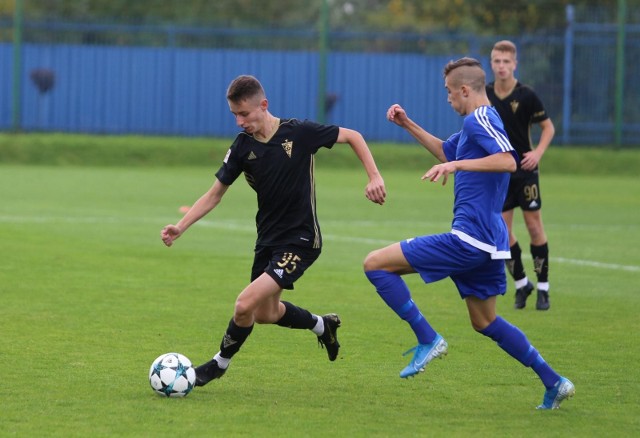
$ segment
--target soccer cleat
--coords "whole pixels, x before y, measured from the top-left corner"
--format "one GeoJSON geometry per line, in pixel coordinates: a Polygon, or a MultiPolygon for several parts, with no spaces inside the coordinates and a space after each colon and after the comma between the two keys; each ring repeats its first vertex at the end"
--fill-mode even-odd
{"type": "Polygon", "coordinates": [[[322,347],[326,348],[328,356],[330,361],[335,361],[339,351],[340,345],[337,338],[337,330],[340,326],[341,322],[337,314],[332,313],[323,316],[324,326],[324,331],[322,335],[318,337],[318,344],[322,347]]]}
{"type": "Polygon", "coordinates": [[[413,376],[418,373],[424,371],[426,365],[435,358],[441,358],[448,353],[448,344],[439,333],[431,344],[420,344],[404,353],[403,357],[413,351],[414,355],[409,365],[400,372],[400,377],[405,378],[413,376]]]}
{"type": "Polygon", "coordinates": [[[537,294],[536,310],[548,310],[550,307],[549,296],[549,292],[547,291],[538,289],[537,294]]]}
{"type": "Polygon", "coordinates": [[[575,387],[573,383],[562,376],[559,381],[550,389],[546,389],[542,404],[536,407],[538,409],[558,409],[562,401],[570,398],[575,395],[575,387]]]}
{"type": "Polygon", "coordinates": [[[533,290],[534,286],[530,281],[526,285],[516,290],[514,309],[521,309],[525,308],[527,299],[533,290]]]}
{"type": "Polygon", "coordinates": [[[204,386],[212,380],[222,377],[226,371],[226,369],[220,368],[216,360],[213,359],[195,368],[196,374],[196,379],[195,386],[204,386]]]}

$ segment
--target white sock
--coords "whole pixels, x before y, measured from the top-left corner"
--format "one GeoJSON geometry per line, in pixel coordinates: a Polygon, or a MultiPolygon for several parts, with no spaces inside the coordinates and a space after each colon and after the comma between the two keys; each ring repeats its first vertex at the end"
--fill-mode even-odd
{"type": "Polygon", "coordinates": [[[317,315],[313,315],[317,320],[316,324],[312,330],[315,335],[320,336],[324,333],[324,321],[322,317],[317,315]]]}
{"type": "Polygon", "coordinates": [[[549,290],[549,283],[547,282],[539,282],[537,285],[537,289],[539,290],[548,292],[549,290]]]}
{"type": "Polygon", "coordinates": [[[519,280],[515,281],[515,285],[516,289],[519,289],[527,285],[529,281],[527,277],[525,276],[524,278],[519,280]]]}
{"type": "Polygon", "coordinates": [[[220,355],[220,351],[212,358],[215,359],[218,364],[219,368],[223,369],[227,369],[230,361],[232,359],[229,359],[225,358],[220,355]]]}

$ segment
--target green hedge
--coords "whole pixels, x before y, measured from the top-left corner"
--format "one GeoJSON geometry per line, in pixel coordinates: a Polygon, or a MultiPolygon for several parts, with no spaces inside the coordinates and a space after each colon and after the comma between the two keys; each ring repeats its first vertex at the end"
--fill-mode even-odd
{"type": "MultiPolygon", "coordinates": [[[[0,164],[56,165],[135,166],[218,166],[231,143],[231,139],[137,136],[107,136],[53,133],[23,134],[5,134],[0,134],[0,164]]],[[[640,169],[640,149],[617,149],[609,148],[552,146],[544,156],[541,168],[544,173],[601,174],[636,175],[640,169]]],[[[369,143],[381,170],[403,168],[415,170],[427,169],[436,161],[420,145],[408,144],[369,143]]],[[[318,153],[318,163],[324,166],[341,167],[345,168],[358,166],[358,161],[348,146],[338,145],[331,151],[318,153]]]]}

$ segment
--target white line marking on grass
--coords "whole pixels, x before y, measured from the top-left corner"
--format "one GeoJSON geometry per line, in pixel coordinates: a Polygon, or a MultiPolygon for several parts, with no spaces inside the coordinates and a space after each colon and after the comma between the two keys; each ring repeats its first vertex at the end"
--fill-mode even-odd
{"type": "MultiPolygon", "coordinates": [[[[137,222],[142,223],[160,223],[161,219],[139,218],[132,220],[131,218],[99,216],[89,217],[20,216],[0,215],[0,223],[61,223],[112,224],[137,222]]],[[[579,266],[585,266],[603,269],[632,272],[640,272],[640,266],[626,265],[560,257],[553,257],[552,262],[562,263],[579,266]]],[[[255,225],[247,225],[246,221],[227,220],[214,221],[206,220],[200,220],[196,225],[220,229],[238,231],[255,234],[255,225]]],[[[356,243],[370,245],[386,246],[396,242],[390,240],[330,234],[326,234],[322,235],[324,240],[346,243],[356,243]]],[[[523,258],[528,258],[528,254],[523,254],[523,258]]]]}
{"type": "Polygon", "coordinates": [[[550,260],[564,263],[599,268],[615,270],[621,270],[633,272],[640,272],[640,267],[638,266],[622,265],[618,264],[604,263],[592,261],[573,259],[566,258],[560,257],[554,257],[550,260]]]}

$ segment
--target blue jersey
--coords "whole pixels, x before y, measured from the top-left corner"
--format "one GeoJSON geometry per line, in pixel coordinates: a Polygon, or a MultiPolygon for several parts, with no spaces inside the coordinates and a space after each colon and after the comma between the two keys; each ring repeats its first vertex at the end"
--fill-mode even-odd
{"type": "MultiPolygon", "coordinates": [[[[509,259],[510,253],[508,231],[501,214],[506,195],[510,177],[510,173],[459,171],[455,172],[454,193],[454,216],[452,224],[452,232],[465,242],[492,255],[493,259],[509,259]]],[[[448,138],[443,144],[443,151],[448,161],[482,158],[496,153],[511,152],[517,161],[517,154],[507,138],[502,121],[493,107],[481,106],[465,117],[462,130],[448,138]]]]}

